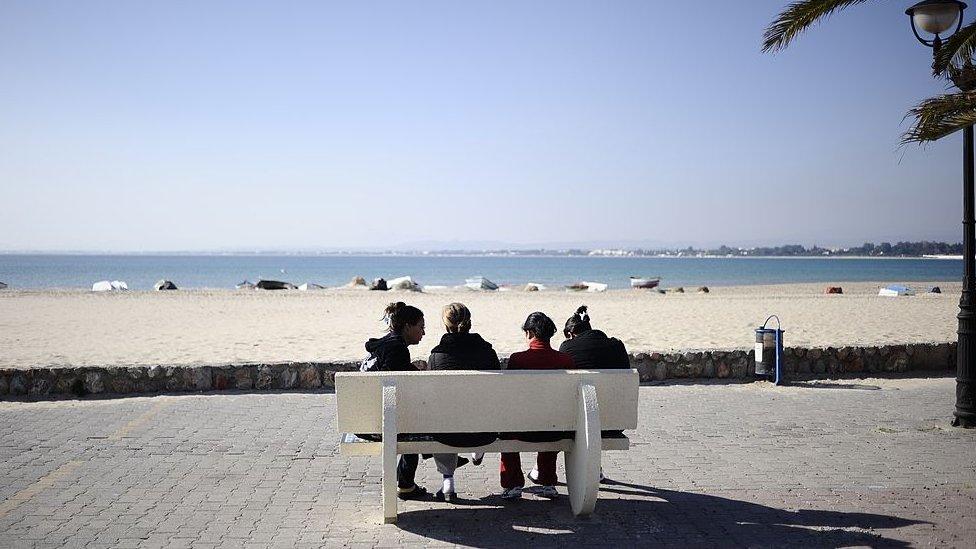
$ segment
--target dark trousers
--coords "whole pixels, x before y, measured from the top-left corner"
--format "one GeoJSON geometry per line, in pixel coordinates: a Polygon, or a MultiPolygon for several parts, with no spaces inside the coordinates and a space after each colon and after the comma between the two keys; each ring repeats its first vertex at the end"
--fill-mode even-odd
{"type": "MultiPolygon", "coordinates": [[[[507,490],[516,487],[523,487],[525,483],[519,453],[501,453],[500,478],[502,488],[507,490]]],[[[558,452],[538,452],[537,457],[537,463],[536,468],[539,473],[538,483],[547,486],[553,486],[557,483],[556,464],[558,452]]]]}
{"type": "Polygon", "coordinates": [[[401,454],[397,466],[397,482],[399,488],[408,489],[415,486],[415,477],[419,461],[419,456],[415,454],[401,454]]]}

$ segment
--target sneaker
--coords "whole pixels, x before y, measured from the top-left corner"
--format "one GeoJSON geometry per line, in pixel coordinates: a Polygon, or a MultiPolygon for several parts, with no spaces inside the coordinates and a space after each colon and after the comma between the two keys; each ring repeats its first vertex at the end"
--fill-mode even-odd
{"type": "Polygon", "coordinates": [[[410,500],[424,500],[428,498],[429,494],[425,488],[415,484],[413,488],[408,490],[398,489],[398,498],[405,501],[410,500]]]}
{"type": "Polygon", "coordinates": [[[440,501],[453,502],[456,497],[456,491],[455,482],[453,477],[448,477],[443,479],[443,486],[436,494],[436,499],[440,501]]]}
{"type": "Polygon", "coordinates": [[[527,477],[532,483],[537,485],[541,485],[539,478],[539,472],[535,467],[528,473],[527,477]]]}
{"type": "Polygon", "coordinates": [[[504,490],[501,495],[501,498],[505,500],[516,500],[521,498],[522,494],[522,487],[514,487],[509,489],[504,490]]]}
{"type": "Polygon", "coordinates": [[[613,482],[612,480],[605,476],[604,475],[602,469],[601,469],[599,477],[599,483],[604,484],[609,484],[613,482]]]}
{"type": "Polygon", "coordinates": [[[543,486],[535,493],[540,497],[550,499],[554,499],[558,497],[558,492],[554,486],[543,486]]]}
{"type": "Polygon", "coordinates": [[[479,466],[482,464],[485,453],[471,453],[471,463],[475,466],[479,466]]]}

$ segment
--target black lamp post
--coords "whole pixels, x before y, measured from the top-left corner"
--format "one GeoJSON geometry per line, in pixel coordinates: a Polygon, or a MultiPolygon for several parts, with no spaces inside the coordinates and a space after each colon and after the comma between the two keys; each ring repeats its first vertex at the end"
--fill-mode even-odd
{"type": "MultiPolygon", "coordinates": [[[[956,401],[952,425],[970,428],[976,427],[976,239],[974,217],[974,138],[973,125],[963,129],[963,254],[964,264],[963,285],[958,318],[957,372],[956,401]]],[[[943,43],[941,35],[951,30],[947,37],[961,29],[963,12],[967,4],[957,0],[923,0],[905,11],[910,18],[913,32],[918,40],[937,53],[943,43]],[[935,37],[930,40],[922,39],[919,29],[935,37]]],[[[949,77],[961,91],[971,91],[976,88],[976,69],[968,61],[963,67],[950,70],[949,77]]]]}

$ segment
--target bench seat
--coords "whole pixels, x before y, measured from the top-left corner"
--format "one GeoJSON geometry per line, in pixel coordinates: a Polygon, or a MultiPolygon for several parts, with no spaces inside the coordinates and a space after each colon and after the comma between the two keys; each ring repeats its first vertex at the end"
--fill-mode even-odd
{"type": "MultiPolygon", "coordinates": [[[[416,454],[465,453],[478,452],[482,453],[568,451],[573,450],[574,440],[569,438],[551,442],[528,442],[517,440],[499,440],[487,445],[461,448],[440,443],[425,435],[402,435],[398,437],[397,454],[416,454]]],[[[382,454],[383,442],[365,440],[351,433],[342,433],[340,439],[340,452],[347,456],[378,456],[382,454]]],[[[601,440],[602,451],[620,451],[629,449],[630,443],[628,437],[621,435],[615,436],[603,436],[601,440]]]]}

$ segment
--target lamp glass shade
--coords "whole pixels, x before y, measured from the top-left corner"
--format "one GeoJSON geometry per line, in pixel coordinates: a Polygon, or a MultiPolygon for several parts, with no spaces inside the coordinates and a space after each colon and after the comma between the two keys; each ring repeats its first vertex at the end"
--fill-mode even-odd
{"type": "Polygon", "coordinates": [[[912,16],[913,22],[916,28],[931,34],[941,34],[953,28],[956,24],[961,14],[960,6],[957,2],[924,3],[913,8],[912,16]]]}

